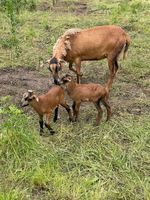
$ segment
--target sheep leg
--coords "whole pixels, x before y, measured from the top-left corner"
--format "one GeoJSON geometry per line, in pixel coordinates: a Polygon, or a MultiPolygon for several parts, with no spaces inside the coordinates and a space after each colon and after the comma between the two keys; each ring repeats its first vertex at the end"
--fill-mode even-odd
{"type": "Polygon", "coordinates": [[[76,69],[73,68],[72,63],[69,63],[69,69],[75,73],[77,73],[76,69]]]}
{"type": "Polygon", "coordinates": [[[40,128],[40,134],[41,136],[44,132],[43,127],[43,116],[40,116],[39,122],[40,128]]]}
{"type": "Polygon", "coordinates": [[[111,107],[110,106],[107,100],[105,99],[101,99],[101,101],[106,108],[107,112],[107,116],[106,121],[110,120],[112,113],[111,107]]]}
{"type": "Polygon", "coordinates": [[[96,125],[98,126],[102,118],[103,112],[103,111],[100,105],[100,98],[98,101],[94,103],[95,106],[98,112],[96,120],[96,125]]]}
{"type": "Polygon", "coordinates": [[[72,106],[73,114],[73,118],[75,122],[76,111],[75,110],[75,102],[73,102],[72,106]]]}
{"type": "Polygon", "coordinates": [[[111,73],[115,75],[117,72],[119,67],[118,62],[118,58],[124,46],[124,43],[118,45],[117,46],[114,50],[114,53],[109,56],[108,58],[108,62],[109,68],[111,73]]]}
{"type": "Polygon", "coordinates": [[[69,69],[75,73],[76,73],[77,77],[77,83],[80,83],[80,76],[84,75],[80,72],[81,66],[81,61],[78,59],[75,61],[76,69],[73,68],[72,63],[69,63],[69,69]]]}
{"type": "Polygon", "coordinates": [[[75,61],[76,69],[77,79],[77,83],[80,83],[80,76],[84,75],[80,72],[81,70],[81,62],[80,58],[77,58],[75,61]]]}
{"type": "Polygon", "coordinates": [[[51,128],[50,123],[50,121],[51,113],[47,114],[46,115],[46,120],[45,124],[46,128],[48,128],[50,134],[52,135],[56,132],[51,128]]]}
{"type": "Polygon", "coordinates": [[[120,54],[124,48],[124,43],[123,41],[121,45],[120,43],[117,47],[116,52],[115,50],[114,62],[115,60],[114,65],[114,73],[116,74],[118,70],[119,67],[118,62],[118,58],[120,54]]]}
{"type": "Polygon", "coordinates": [[[69,117],[69,121],[73,121],[72,114],[71,110],[68,104],[64,101],[64,103],[63,101],[60,105],[64,107],[68,113],[69,117]]]}
{"type": "Polygon", "coordinates": [[[114,65],[115,67],[115,62],[114,58],[109,58],[108,61],[109,68],[110,74],[110,78],[112,74],[113,76],[115,74],[115,70],[114,65]]]}
{"type": "Polygon", "coordinates": [[[78,121],[79,117],[79,112],[80,104],[82,103],[78,102],[74,102],[73,106],[74,120],[74,121],[78,121]]]}
{"type": "Polygon", "coordinates": [[[54,112],[54,116],[53,120],[55,123],[58,119],[58,107],[57,107],[54,112]]]}
{"type": "Polygon", "coordinates": [[[115,75],[117,72],[119,67],[117,59],[115,61],[115,75]]]}
{"type": "MultiPolygon", "coordinates": [[[[69,69],[75,73],[78,74],[76,69],[73,68],[72,63],[69,63],[69,69]]],[[[80,72],[79,75],[80,76],[84,75],[80,72]]]]}

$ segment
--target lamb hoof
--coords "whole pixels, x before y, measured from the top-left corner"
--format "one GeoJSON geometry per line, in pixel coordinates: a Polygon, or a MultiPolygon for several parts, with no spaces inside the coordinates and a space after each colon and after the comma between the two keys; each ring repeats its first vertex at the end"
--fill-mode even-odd
{"type": "Polygon", "coordinates": [[[69,118],[70,123],[71,122],[74,122],[74,119],[73,118],[69,118]]]}
{"type": "Polygon", "coordinates": [[[41,137],[44,133],[44,131],[40,131],[39,134],[41,137]]]}
{"type": "Polygon", "coordinates": [[[100,122],[96,122],[92,125],[97,126],[101,125],[100,124],[100,122]]]}
{"type": "Polygon", "coordinates": [[[58,119],[56,118],[54,118],[53,120],[54,124],[58,119]]]}
{"type": "Polygon", "coordinates": [[[57,116],[59,117],[54,117],[53,120],[54,124],[57,120],[61,119],[60,115],[57,116]]]}
{"type": "Polygon", "coordinates": [[[109,122],[110,120],[110,118],[107,118],[105,122],[109,122]]]}
{"type": "Polygon", "coordinates": [[[76,122],[75,118],[73,117],[70,119],[69,117],[69,121],[72,122],[76,122]]]}

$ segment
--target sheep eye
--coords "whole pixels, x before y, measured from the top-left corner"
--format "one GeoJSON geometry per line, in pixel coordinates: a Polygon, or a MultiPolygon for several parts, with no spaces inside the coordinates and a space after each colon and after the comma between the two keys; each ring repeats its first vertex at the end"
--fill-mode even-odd
{"type": "Polygon", "coordinates": [[[27,101],[28,97],[25,97],[24,100],[27,101]]]}
{"type": "Polygon", "coordinates": [[[56,72],[61,71],[61,69],[60,64],[57,64],[56,67],[56,72]]]}
{"type": "Polygon", "coordinates": [[[64,79],[63,82],[66,83],[69,81],[66,79],[64,79]]]}

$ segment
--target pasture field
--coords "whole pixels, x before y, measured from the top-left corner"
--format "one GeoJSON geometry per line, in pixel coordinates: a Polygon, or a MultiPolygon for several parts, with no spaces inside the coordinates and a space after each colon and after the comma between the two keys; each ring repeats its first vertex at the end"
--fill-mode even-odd
{"type": "MultiPolygon", "coordinates": [[[[0,200],[150,200],[150,60],[150,0],[100,0],[85,0],[81,1],[77,0],[58,0],[54,6],[51,0],[31,0],[23,1],[1,0],[0,5],[0,122],[0,200]],[[128,52],[128,56],[126,60],[120,59],[119,63],[121,64],[110,93],[110,102],[113,112],[112,120],[106,124],[105,119],[106,115],[105,112],[101,124],[97,127],[93,125],[96,117],[96,110],[92,104],[82,104],[80,112],[80,122],[76,123],[69,123],[67,114],[61,107],[60,111],[61,119],[56,123],[51,122],[53,127],[57,133],[50,137],[46,131],[45,136],[40,137],[38,131],[38,117],[29,107],[22,109],[20,106],[20,101],[23,93],[28,89],[32,89],[38,94],[45,92],[52,85],[49,72],[46,67],[40,68],[39,63],[43,60],[48,59],[51,55],[53,45],[61,34],[67,29],[76,27],[81,28],[86,28],[106,24],[114,24],[119,25],[129,33],[132,41],[128,52]]],[[[93,82],[102,84],[106,81],[108,69],[106,60],[101,61],[85,62],[82,63],[83,83],[93,82]]],[[[67,65],[62,73],[68,72],[67,65]]],[[[71,106],[71,101],[67,99],[68,102],[71,106]]]]}

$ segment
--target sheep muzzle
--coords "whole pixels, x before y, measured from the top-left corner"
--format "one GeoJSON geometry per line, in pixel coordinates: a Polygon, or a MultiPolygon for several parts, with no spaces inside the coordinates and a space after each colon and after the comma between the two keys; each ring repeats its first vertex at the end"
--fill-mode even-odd
{"type": "Polygon", "coordinates": [[[72,76],[68,74],[66,74],[63,78],[62,76],[61,83],[63,83],[64,84],[72,81],[72,76]]]}

